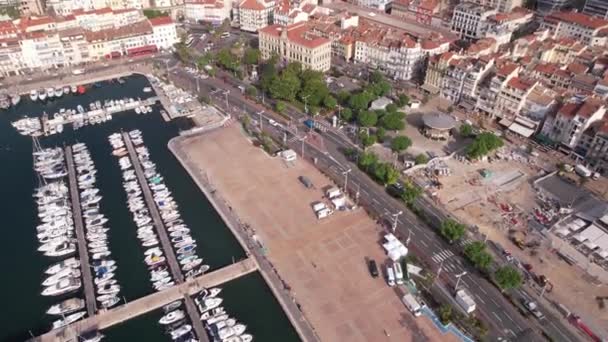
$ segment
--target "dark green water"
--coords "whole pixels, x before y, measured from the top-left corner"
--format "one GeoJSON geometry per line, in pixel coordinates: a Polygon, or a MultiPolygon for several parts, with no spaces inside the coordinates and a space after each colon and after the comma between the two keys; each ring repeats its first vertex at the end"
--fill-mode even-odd
{"type": "MultiPolygon", "coordinates": [[[[73,131],[67,127],[62,134],[40,139],[43,146],[54,146],[82,142],[87,143],[98,171],[97,184],[102,193],[101,210],[109,218],[110,248],[118,265],[117,278],[122,287],[121,294],[129,301],[153,292],[146,267],[143,261],[143,250],[136,236],[136,227],[125,204],[126,196],[122,188],[122,177],[116,158],[111,155],[111,147],[107,141],[108,134],[122,130],[140,129],[153,159],[179,205],[182,217],[192,230],[192,234],[198,245],[197,251],[214,270],[244,257],[244,252],[205,197],[167,148],[167,142],[179,132],[177,124],[164,122],[157,107],[152,114],[142,115],[131,113],[116,114],[111,121],[73,131]]],[[[32,194],[37,182],[32,167],[32,143],[30,138],[19,135],[9,123],[25,115],[34,116],[45,112],[54,113],[60,108],[74,108],[81,103],[86,109],[93,100],[147,97],[141,90],[148,84],[144,77],[131,77],[125,85],[105,83],[103,87],[91,89],[83,96],[67,96],[45,104],[33,103],[24,97],[19,107],[0,113],[0,159],[3,167],[0,179],[1,198],[0,211],[3,247],[0,251],[0,267],[4,272],[0,289],[0,299],[3,309],[0,313],[0,341],[21,341],[33,334],[40,334],[47,330],[52,319],[44,314],[48,307],[57,302],[58,298],[47,298],[40,296],[43,271],[53,260],[37,252],[36,229],[38,222],[32,194]]],[[[256,274],[233,281],[223,286],[224,305],[232,316],[248,326],[248,332],[254,334],[256,341],[299,341],[297,335],[261,277],[256,274]]],[[[160,313],[156,312],[138,318],[104,332],[108,336],[107,341],[128,341],[135,338],[141,341],[170,341],[157,323],[160,313]]]]}

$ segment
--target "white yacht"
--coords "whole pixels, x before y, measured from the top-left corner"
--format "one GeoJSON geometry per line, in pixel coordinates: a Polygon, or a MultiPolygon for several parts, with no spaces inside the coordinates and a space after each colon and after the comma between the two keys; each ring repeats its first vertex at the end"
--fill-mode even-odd
{"type": "Polygon", "coordinates": [[[70,278],[65,278],[60,281],[54,285],[45,289],[41,294],[44,296],[55,296],[64,294],[78,289],[81,287],[81,283],[80,279],[70,278]]]}
{"type": "Polygon", "coordinates": [[[67,268],[53,275],[49,276],[43,281],[42,285],[45,287],[49,287],[54,285],[58,283],[62,280],[68,278],[77,278],[81,276],[81,273],[79,269],[77,269],[67,268]]]}
{"type": "Polygon", "coordinates": [[[198,304],[199,310],[202,313],[215,308],[219,306],[223,301],[223,299],[218,297],[214,297],[216,298],[209,298],[201,300],[195,299],[196,303],[198,304]]]}
{"type": "Polygon", "coordinates": [[[66,267],[76,268],[80,267],[80,261],[74,257],[69,258],[61,261],[48,267],[45,273],[50,275],[58,273],[60,271],[66,267]]]}
{"type": "Polygon", "coordinates": [[[76,250],[76,245],[73,243],[62,243],[62,244],[55,246],[57,247],[44,253],[44,255],[52,257],[57,257],[61,256],[68,255],[75,252],[76,250]]]}
{"type": "Polygon", "coordinates": [[[246,328],[246,326],[242,324],[236,324],[235,326],[231,327],[226,327],[222,329],[218,330],[217,335],[219,338],[223,340],[229,337],[234,336],[239,336],[245,332],[246,328]]]}
{"type": "Polygon", "coordinates": [[[176,340],[188,333],[192,330],[192,326],[187,324],[185,324],[175,329],[170,331],[171,338],[174,340],[176,340]]]}
{"type": "Polygon", "coordinates": [[[85,306],[85,300],[78,298],[70,298],[52,306],[48,309],[46,313],[50,315],[63,315],[67,314],[83,309],[85,306]]]}
{"type": "Polygon", "coordinates": [[[168,313],[162,317],[159,321],[160,324],[167,325],[174,323],[184,318],[186,316],[185,315],[184,311],[180,310],[175,310],[168,313]]]}
{"type": "Polygon", "coordinates": [[[65,316],[67,317],[61,319],[54,322],[53,323],[53,329],[57,329],[70,324],[80,319],[86,315],[86,311],[81,311],[83,312],[79,312],[65,316]]]}

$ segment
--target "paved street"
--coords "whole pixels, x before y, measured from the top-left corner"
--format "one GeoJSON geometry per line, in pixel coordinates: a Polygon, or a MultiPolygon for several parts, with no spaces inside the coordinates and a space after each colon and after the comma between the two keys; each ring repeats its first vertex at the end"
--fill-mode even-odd
{"type": "MultiPolygon", "coordinates": [[[[319,167],[329,170],[329,174],[339,183],[343,179],[342,172],[350,168],[349,181],[349,189],[353,194],[359,189],[362,200],[376,212],[388,218],[387,213],[405,212],[398,221],[398,232],[404,237],[411,233],[412,238],[409,247],[425,260],[429,265],[433,265],[435,273],[442,265],[441,278],[448,287],[453,287],[456,281],[455,275],[464,271],[468,272],[459,283],[475,296],[479,310],[484,320],[490,323],[493,337],[515,339],[526,333],[526,339],[530,341],[529,330],[535,326],[539,330],[534,321],[524,319],[518,312],[502,295],[497,289],[467,264],[454,247],[449,245],[432,229],[423,223],[401,203],[390,197],[385,190],[360,171],[343,157],[340,149],[353,146],[339,134],[331,130],[323,135],[325,139],[324,144],[328,151],[324,153],[305,144],[304,152],[306,156],[316,158],[319,167]]],[[[236,81],[230,80],[231,86],[217,79],[199,80],[202,93],[216,90],[212,98],[219,106],[223,106],[227,96],[229,110],[239,113],[246,113],[255,119],[259,119],[258,113],[264,108],[245,99],[232,85],[239,85],[236,81]],[[230,89],[229,94],[221,95],[217,89],[230,89]]],[[[580,339],[563,326],[561,322],[549,314],[547,323],[542,325],[546,332],[556,340],[565,341],[575,341],[580,339]]],[[[173,81],[193,89],[195,83],[192,75],[178,69],[172,76],[173,81]]],[[[419,204],[433,216],[435,222],[440,222],[444,216],[433,204],[422,198],[419,204]]],[[[297,139],[288,139],[288,143],[292,149],[300,152],[302,145],[297,139]]],[[[277,138],[282,138],[284,133],[266,124],[265,128],[277,138]]],[[[304,114],[298,113],[296,120],[304,114]]],[[[541,340],[537,333],[536,339],[541,340]]],[[[305,128],[300,125],[300,131],[305,128]]],[[[515,299],[519,297],[515,292],[515,299]]]]}

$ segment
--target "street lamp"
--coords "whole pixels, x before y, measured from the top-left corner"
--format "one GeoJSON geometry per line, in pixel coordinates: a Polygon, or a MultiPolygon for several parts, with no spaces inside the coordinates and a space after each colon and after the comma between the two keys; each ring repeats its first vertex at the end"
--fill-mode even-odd
{"type": "Polygon", "coordinates": [[[393,217],[392,230],[393,234],[396,230],[398,222],[398,217],[404,212],[400,211],[392,215],[393,217]]]}
{"type": "Polygon", "coordinates": [[[307,98],[311,96],[309,95],[305,96],[303,98],[305,102],[305,108],[304,106],[305,112],[307,115],[308,113],[307,102],[307,98]]]}
{"type": "Polygon", "coordinates": [[[347,193],[348,191],[348,186],[347,188],[348,182],[348,174],[353,170],[350,168],[347,170],[342,172],[345,178],[344,188],[344,192],[347,193]]]}
{"type": "Polygon", "coordinates": [[[462,277],[468,273],[465,271],[463,272],[462,273],[455,276],[457,279],[457,281],[455,287],[455,291],[457,291],[459,283],[462,277]]]}
{"type": "Polygon", "coordinates": [[[223,93],[225,97],[226,108],[227,112],[229,110],[228,99],[228,95],[230,92],[230,90],[225,90],[223,93]]]}
{"type": "Polygon", "coordinates": [[[261,132],[263,129],[263,125],[262,127],[263,121],[263,116],[264,110],[257,112],[258,116],[259,116],[260,128],[261,132]]]}

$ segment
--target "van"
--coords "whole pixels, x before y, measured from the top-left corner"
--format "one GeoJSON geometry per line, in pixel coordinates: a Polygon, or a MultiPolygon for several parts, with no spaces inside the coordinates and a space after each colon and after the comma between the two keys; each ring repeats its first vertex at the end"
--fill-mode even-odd
{"type": "Polygon", "coordinates": [[[404,282],[404,277],[401,265],[399,265],[401,264],[397,261],[393,263],[393,268],[395,273],[396,283],[399,284],[403,284],[404,282]]]}
{"type": "Polygon", "coordinates": [[[299,176],[298,178],[301,183],[307,188],[309,188],[309,189],[314,187],[314,185],[310,179],[304,176],[299,176]]]}
{"type": "Polygon", "coordinates": [[[420,316],[421,314],[421,306],[412,294],[408,293],[409,294],[405,294],[402,298],[402,301],[408,310],[416,317],[420,316]]]}
{"type": "Polygon", "coordinates": [[[72,69],[72,74],[75,75],[80,75],[84,73],[84,70],[82,69],[74,69],[73,71],[72,69]]]}
{"type": "Polygon", "coordinates": [[[230,37],[230,32],[223,32],[220,37],[222,38],[226,38],[230,37]]]}
{"type": "Polygon", "coordinates": [[[387,275],[387,284],[392,287],[395,286],[395,277],[393,269],[390,265],[386,267],[387,275]]]}

